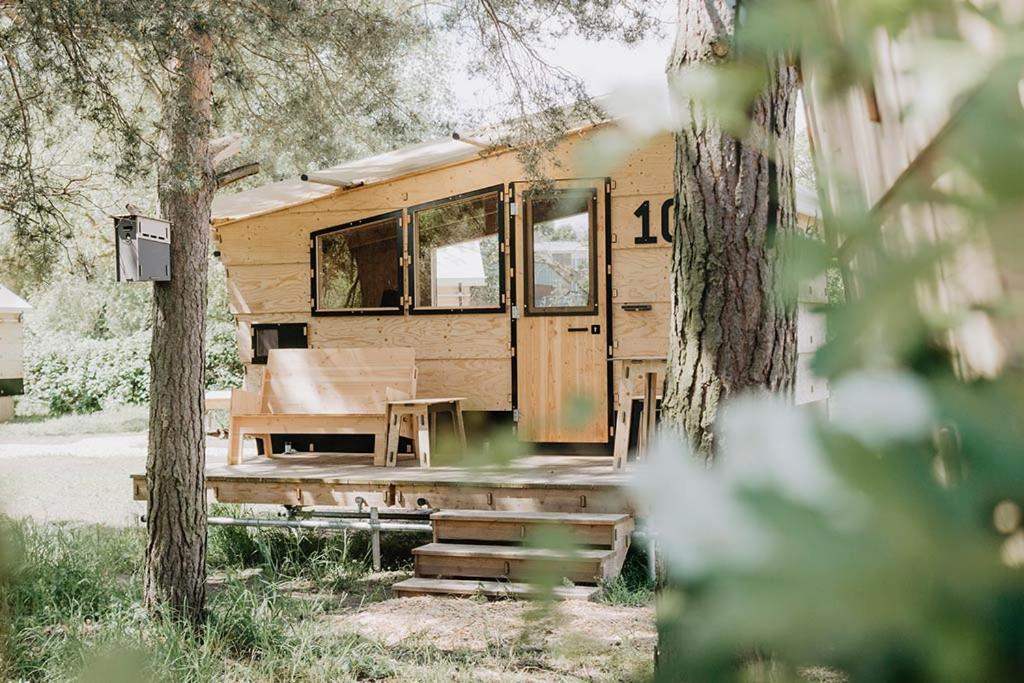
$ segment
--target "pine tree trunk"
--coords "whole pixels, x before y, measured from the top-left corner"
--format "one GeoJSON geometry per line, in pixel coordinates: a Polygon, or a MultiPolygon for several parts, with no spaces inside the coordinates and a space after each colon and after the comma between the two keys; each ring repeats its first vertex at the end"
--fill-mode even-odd
{"type": "MultiPolygon", "coordinates": [[[[724,400],[753,388],[788,394],[794,381],[796,354],[796,318],[793,306],[782,300],[780,278],[785,259],[782,234],[796,229],[793,158],[797,73],[782,54],[768,62],[769,84],[750,108],[751,130],[742,140],[729,136],[697,102],[688,104],[689,120],[676,135],[676,173],[677,212],[673,243],[671,328],[665,391],[661,416],[663,425],[682,434],[702,454],[710,458],[713,445],[713,424],[724,400]]],[[[692,66],[706,66],[732,58],[737,3],[730,0],[679,0],[679,31],[668,70],[670,79],[692,66]]]]}
{"type": "Polygon", "coordinates": [[[204,360],[209,230],[215,181],[209,149],[212,100],[212,41],[209,35],[191,33],[177,53],[163,107],[164,140],[158,178],[160,203],[164,217],[171,222],[171,281],[154,285],[154,320],[152,345],[149,450],[147,466],[149,539],[146,553],[145,602],[150,611],[196,622],[203,617],[205,606],[207,511],[205,483],[205,439],[203,431],[204,360]]]}

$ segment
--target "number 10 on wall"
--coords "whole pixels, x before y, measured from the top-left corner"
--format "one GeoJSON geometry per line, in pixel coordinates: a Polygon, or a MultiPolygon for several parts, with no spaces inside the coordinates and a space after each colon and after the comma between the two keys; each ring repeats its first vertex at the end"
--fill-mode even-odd
{"type": "MultiPolygon", "coordinates": [[[[650,201],[646,200],[635,210],[634,215],[641,220],[641,235],[634,239],[635,244],[653,244],[658,242],[657,236],[651,234],[650,201]]],[[[671,210],[675,203],[674,198],[669,198],[661,204],[661,236],[664,241],[671,243],[672,237],[671,210]]]]}

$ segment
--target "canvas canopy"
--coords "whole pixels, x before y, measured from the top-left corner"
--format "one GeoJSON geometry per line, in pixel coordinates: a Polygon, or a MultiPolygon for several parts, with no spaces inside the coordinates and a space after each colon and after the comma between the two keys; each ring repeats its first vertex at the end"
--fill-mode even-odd
{"type": "MultiPolygon", "coordinates": [[[[337,184],[326,184],[294,178],[272,183],[238,193],[221,195],[215,198],[212,209],[212,220],[217,224],[245,219],[316,200],[345,190],[344,185],[359,186],[384,182],[408,175],[471,160],[479,156],[482,150],[479,145],[498,145],[502,138],[502,131],[496,128],[472,134],[464,140],[449,138],[438,138],[362,159],[346,162],[309,175],[319,180],[326,180],[337,184]]],[[[812,189],[797,186],[797,208],[799,213],[816,217],[820,215],[816,193],[812,189]]],[[[578,129],[593,127],[600,124],[592,124],[578,129]]]]}

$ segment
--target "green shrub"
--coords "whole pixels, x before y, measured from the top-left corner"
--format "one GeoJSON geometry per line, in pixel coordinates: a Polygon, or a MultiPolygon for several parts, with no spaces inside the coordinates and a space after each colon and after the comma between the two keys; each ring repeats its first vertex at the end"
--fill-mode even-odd
{"type": "MultiPolygon", "coordinates": [[[[150,371],[149,362],[151,330],[144,330],[122,338],[99,339],[84,338],[66,333],[39,334],[30,328],[25,347],[25,376],[27,399],[54,415],[97,411],[107,406],[146,404],[149,396],[150,371]]],[[[231,388],[240,384],[242,367],[237,350],[234,328],[230,323],[213,322],[207,331],[206,386],[211,389],[231,388]]]]}

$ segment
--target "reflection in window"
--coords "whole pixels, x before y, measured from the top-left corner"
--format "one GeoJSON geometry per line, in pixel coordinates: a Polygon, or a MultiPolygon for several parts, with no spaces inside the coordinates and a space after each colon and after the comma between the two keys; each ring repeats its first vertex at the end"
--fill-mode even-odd
{"type": "Polygon", "coordinates": [[[399,260],[398,232],[401,220],[396,217],[357,226],[343,228],[316,237],[317,287],[317,309],[323,311],[335,311],[400,307],[399,260]]]}
{"type": "Polygon", "coordinates": [[[594,301],[592,267],[592,229],[590,203],[586,197],[566,195],[548,200],[532,202],[532,215],[531,304],[533,309],[592,309],[594,301]]]}
{"type": "Polygon", "coordinates": [[[416,253],[415,294],[415,306],[422,308],[496,308],[501,305],[500,292],[499,194],[496,192],[416,211],[414,217],[416,253]]]}

